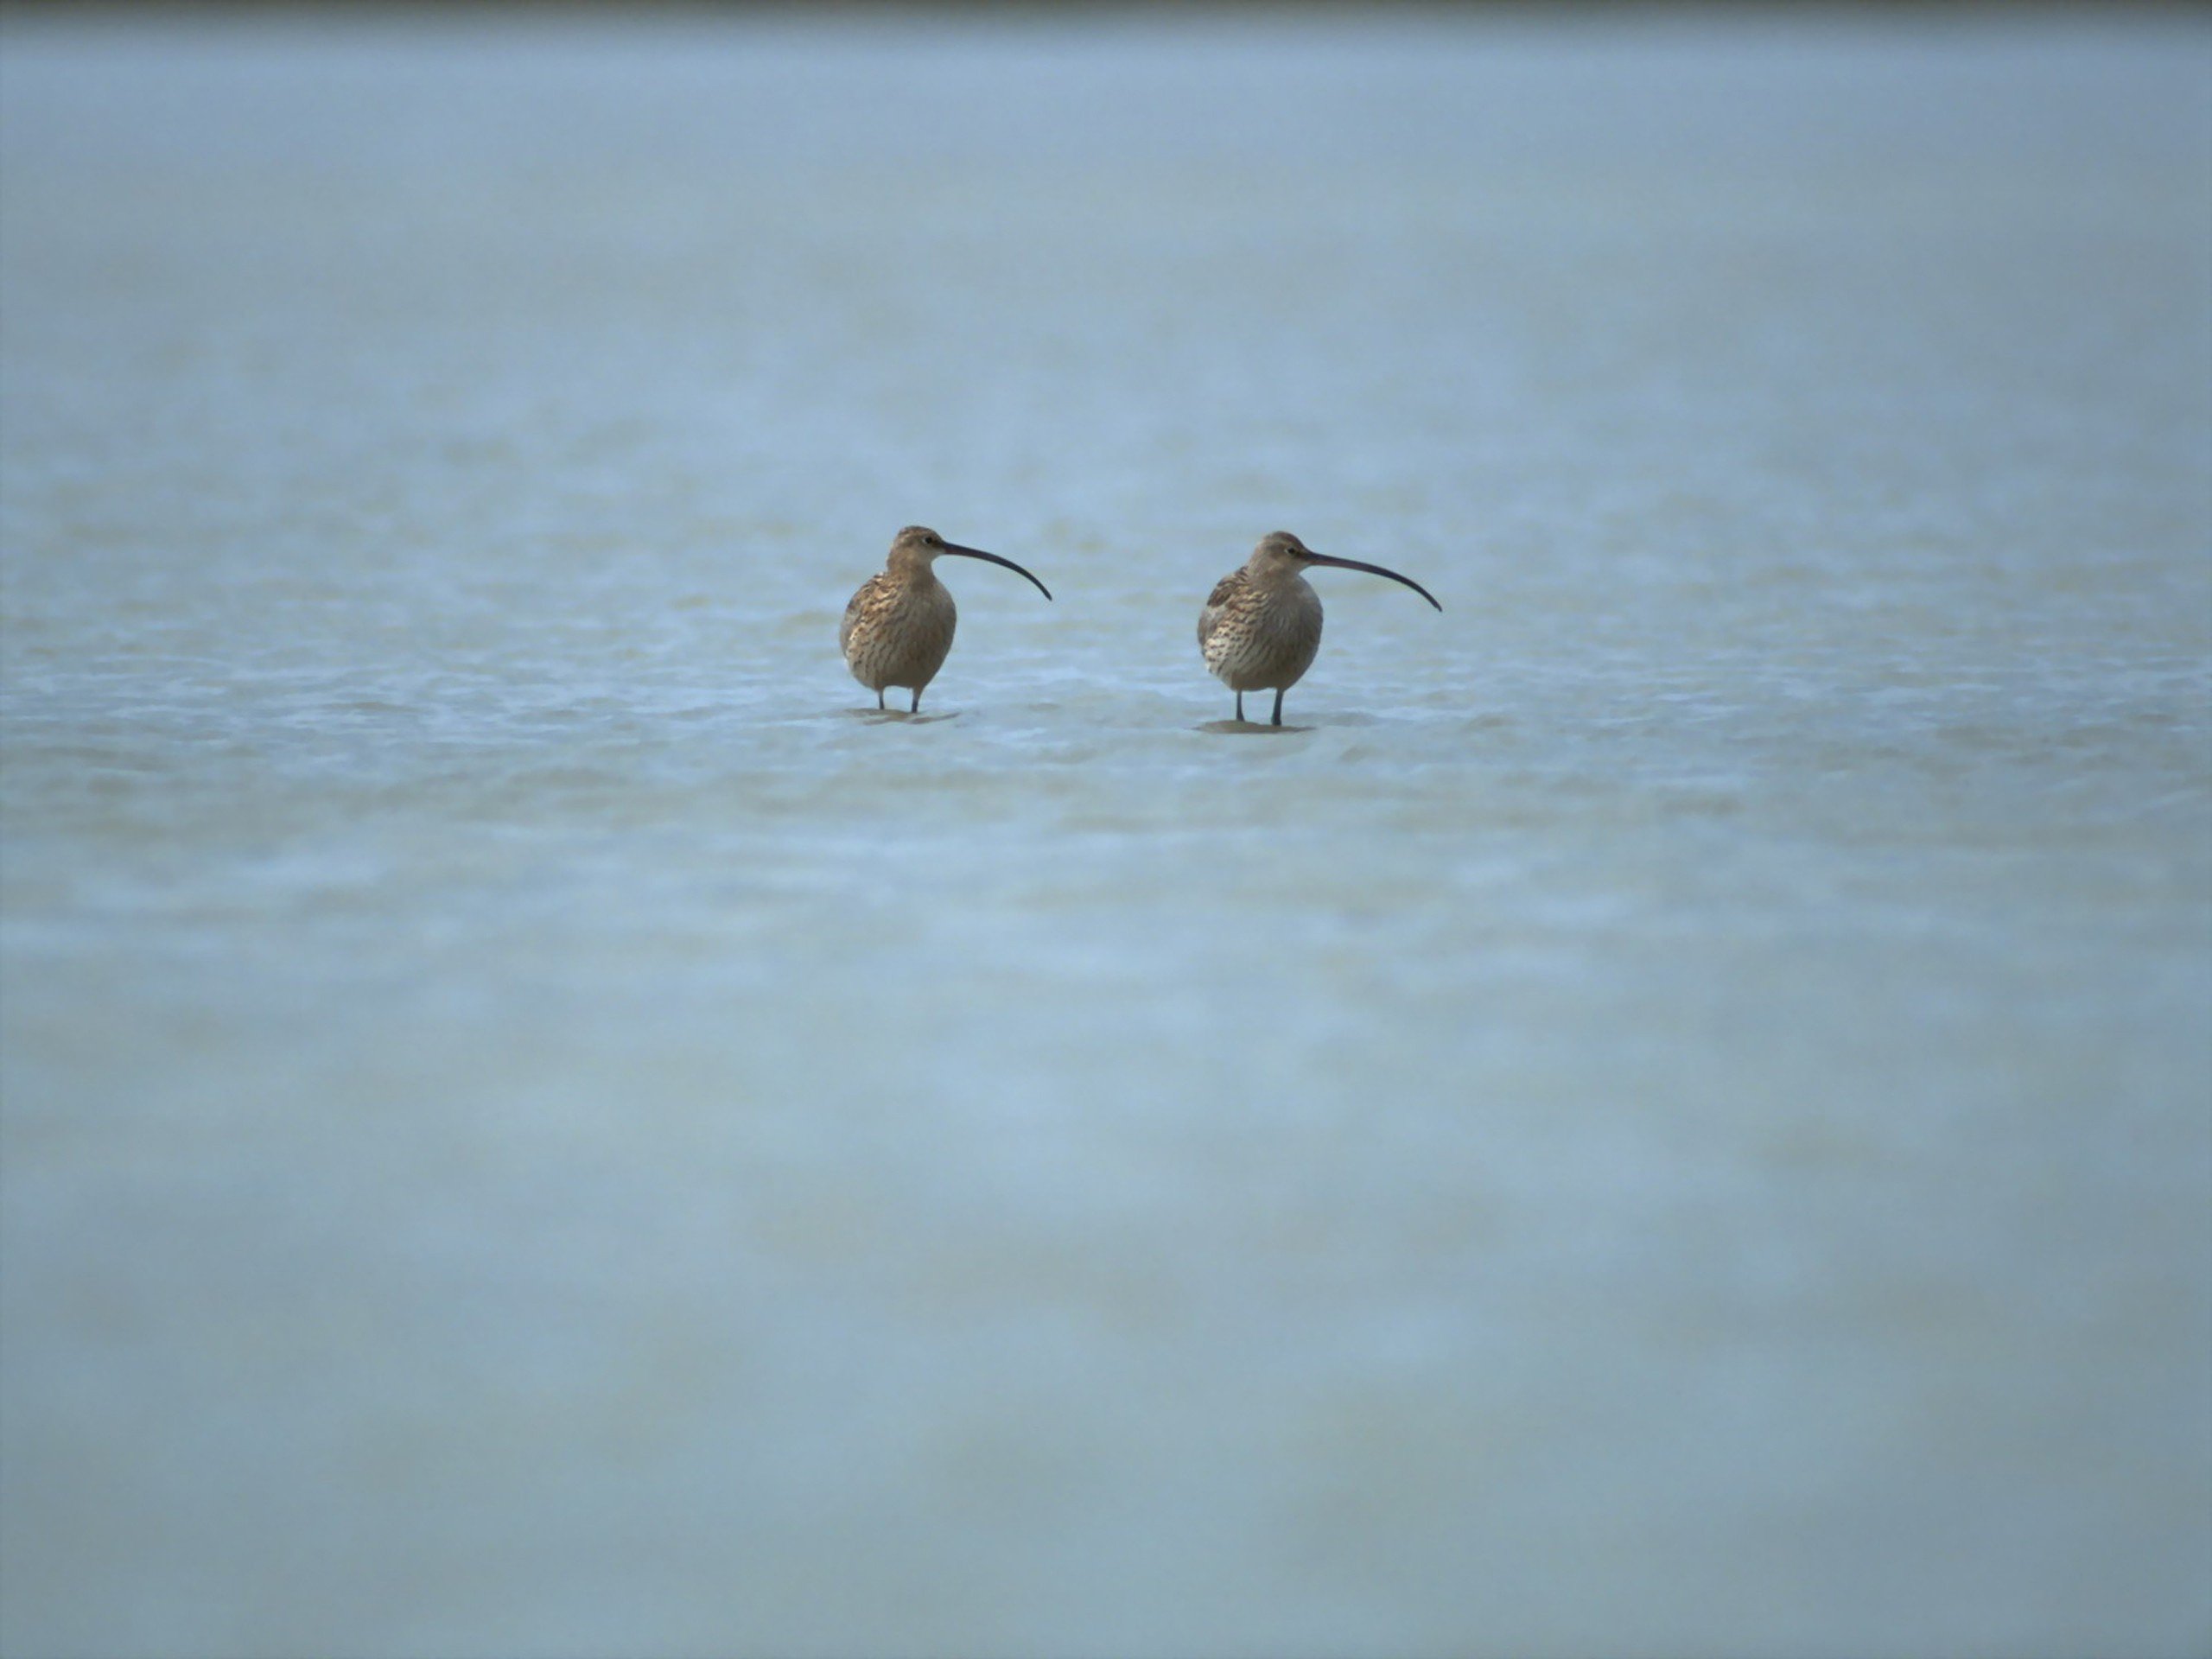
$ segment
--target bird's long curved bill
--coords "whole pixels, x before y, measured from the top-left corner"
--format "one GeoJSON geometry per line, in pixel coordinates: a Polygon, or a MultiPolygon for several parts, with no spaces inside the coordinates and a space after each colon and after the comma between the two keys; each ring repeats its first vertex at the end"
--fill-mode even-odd
{"type": "Polygon", "coordinates": [[[1032,582],[1049,601],[1052,598],[1049,590],[1033,573],[1012,561],[989,552],[947,543],[942,550],[947,553],[972,557],[995,563],[1014,571],[1032,582]]]}
{"type": "Polygon", "coordinates": [[[1354,569],[1385,577],[1412,588],[1440,612],[1440,603],[1423,587],[1407,576],[1377,565],[1359,561],[1309,552],[1307,556],[1314,563],[1354,569]]]}

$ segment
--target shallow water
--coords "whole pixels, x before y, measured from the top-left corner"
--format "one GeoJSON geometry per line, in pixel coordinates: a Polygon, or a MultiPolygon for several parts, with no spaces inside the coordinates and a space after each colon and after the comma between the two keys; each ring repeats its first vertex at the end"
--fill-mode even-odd
{"type": "Polygon", "coordinates": [[[10,1654],[2184,1652],[2212,1634],[2212,41],[2201,18],[1296,16],[1290,19],[10,22],[0,32],[0,878],[2,1646],[10,1654]],[[1236,730],[1191,637],[1207,588],[1270,528],[1410,574],[1443,601],[1324,570],[1328,639],[1279,731],[1236,730]],[[918,720],[877,715],[835,654],[843,601],[907,521],[1021,560],[1053,588],[963,563],[960,638],[918,720]]]}

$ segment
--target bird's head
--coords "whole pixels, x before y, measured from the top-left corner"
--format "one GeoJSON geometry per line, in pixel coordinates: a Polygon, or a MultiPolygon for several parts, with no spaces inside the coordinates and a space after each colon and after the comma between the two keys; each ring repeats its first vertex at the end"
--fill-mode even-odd
{"type": "Polygon", "coordinates": [[[1318,558],[1294,533],[1280,530],[1262,537],[1246,563],[1255,576],[1281,576],[1295,574],[1318,558]]]}
{"type": "Polygon", "coordinates": [[[1286,580],[1313,566],[1344,568],[1381,575],[1414,589],[1440,612],[1441,605],[1427,589],[1408,577],[1381,566],[1360,561],[1315,553],[1291,532],[1279,531],[1268,535],[1258,543],[1245,567],[1255,579],[1264,582],[1286,580]]]}
{"type": "Polygon", "coordinates": [[[1012,561],[989,552],[949,543],[932,529],[911,525],[899,531],[892,543],[887,563],[891,571],[918,569],[926,571],[938,556],[949,555],[969,557],[992,563],[1013,570],[1028,579],[1050,600],[1050,592],[1033,573],[1012,561]]]}

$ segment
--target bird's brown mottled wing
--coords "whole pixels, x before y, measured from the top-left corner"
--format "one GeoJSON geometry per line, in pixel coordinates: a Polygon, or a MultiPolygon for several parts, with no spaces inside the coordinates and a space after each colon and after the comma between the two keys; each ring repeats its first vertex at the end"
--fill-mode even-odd
{"type": "Polygon", "coordinates": [[[1209,640],[1225,605],[1236,590],[1245,574],[1241,568],[1223,578],[1211,591],[1202,611],[1198,627],[1198,638],[1202,649],[1209,640]]]}
{"type": "Polygon", "coordinates": [[[857,589],[848,604],[840,624],[839,640],[841,653],[849,653],[849,640],[855,624],[868,608],[874,595],[884,582],[884,573],[873,575],[857,589]]]}

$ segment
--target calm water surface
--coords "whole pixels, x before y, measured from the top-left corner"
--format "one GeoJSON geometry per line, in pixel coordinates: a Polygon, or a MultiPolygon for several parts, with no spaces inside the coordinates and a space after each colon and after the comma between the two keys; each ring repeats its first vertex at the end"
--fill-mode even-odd
{"type": "Polygon", "coordinates": [[[0,29],[0,1643],[10,1655],[2183,1653],[2212,1641],[2212,40],[2202,18],[1296,16],[1283,19],[39,22],[0,29]],[[1329,637],[1281,733],[1234,733],[1192,635],[1207,588],[1277,526],[1435,590],[1322,571],[1329,637]],[[1021,560],[1054,589],[950,561],[963,631],[920,721],[876,718],[835,652],[843,601],[909,521],[1021,560]]]}

